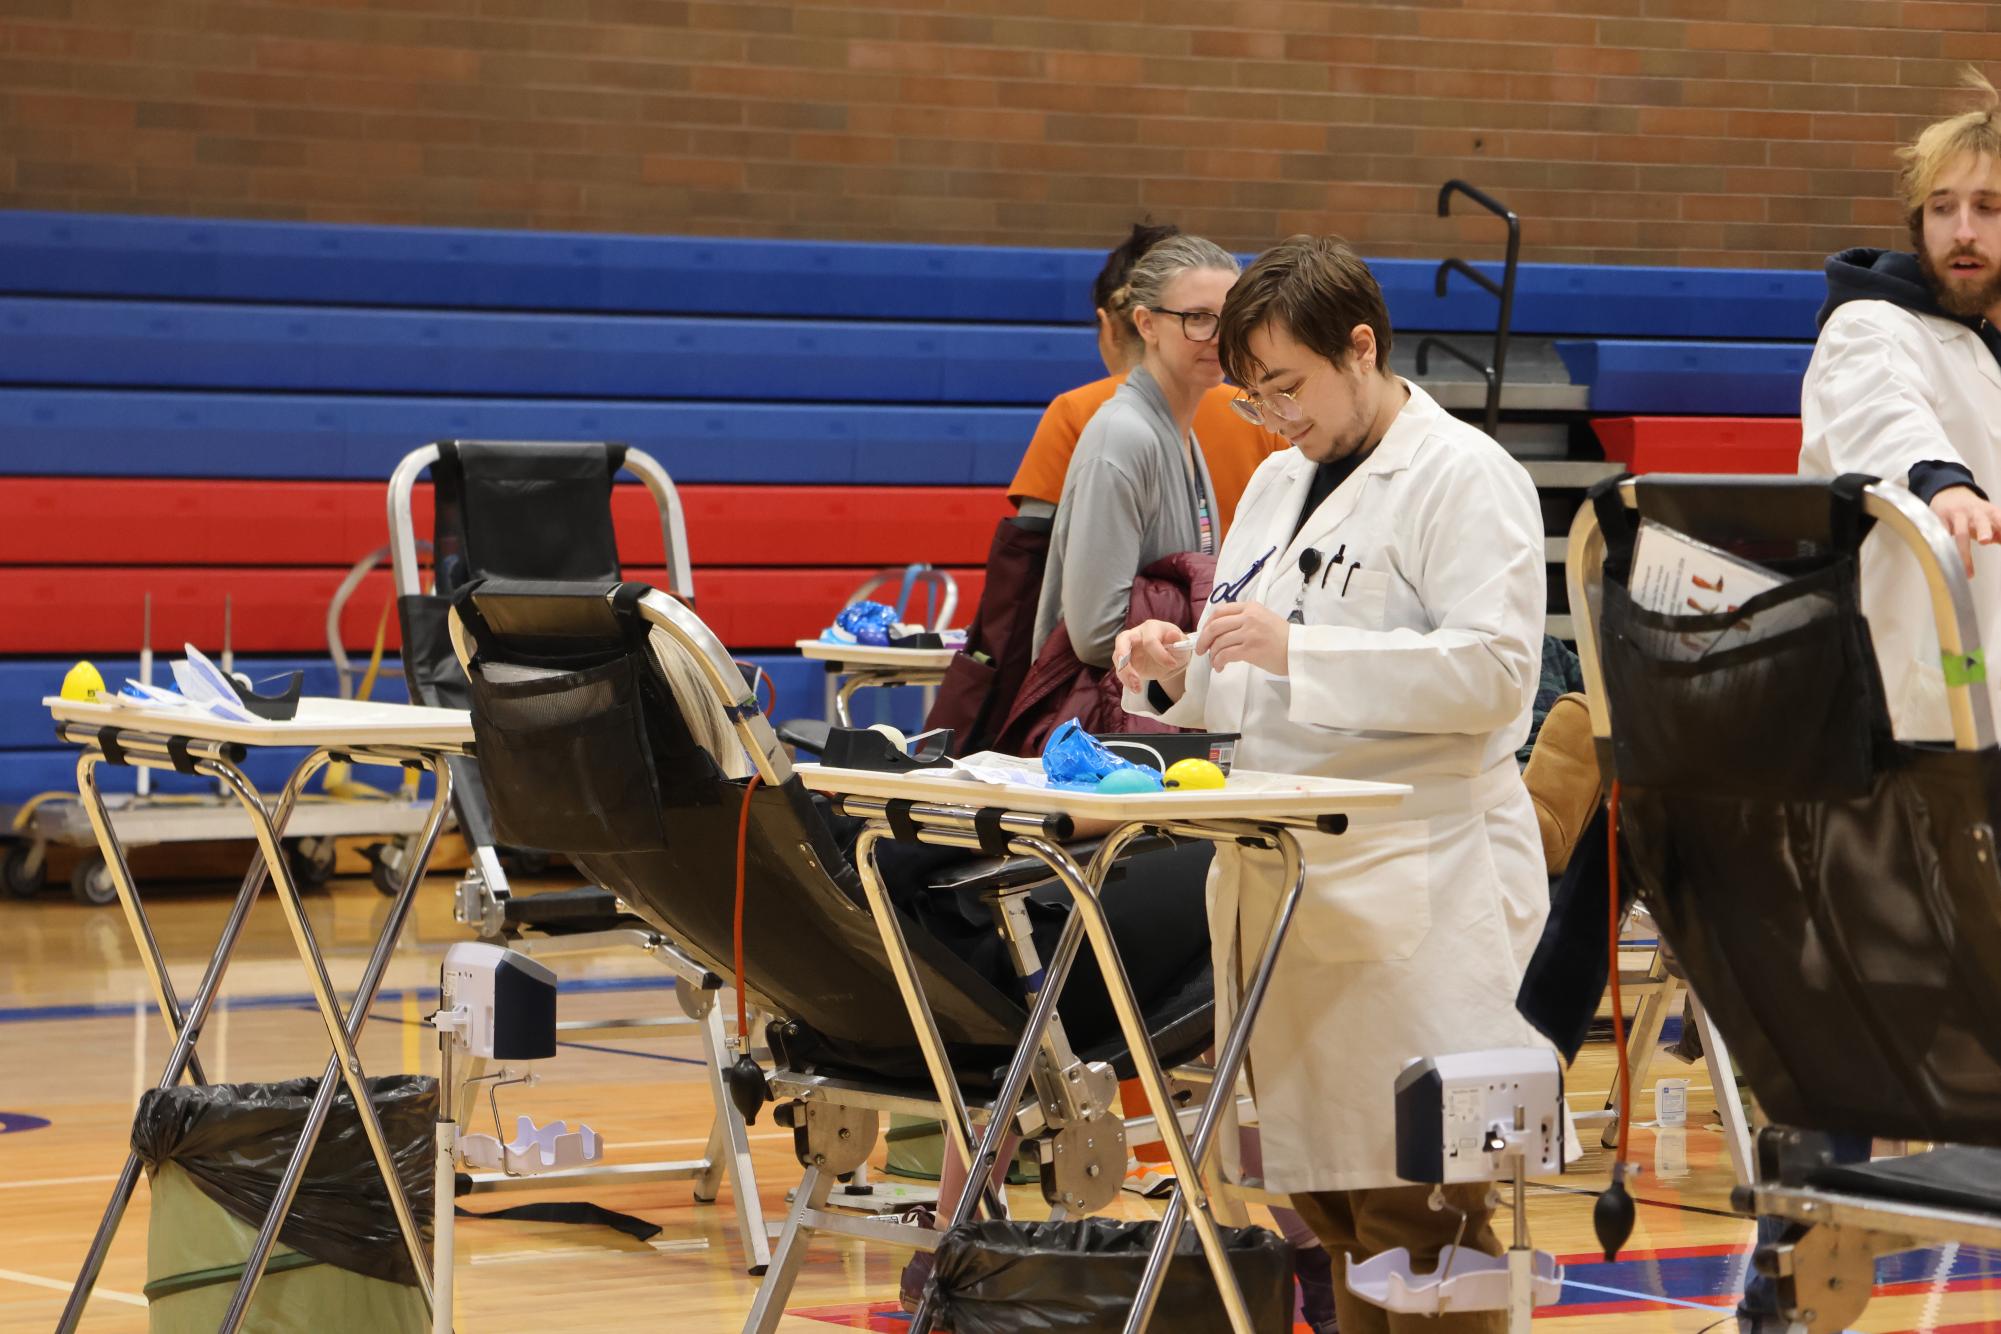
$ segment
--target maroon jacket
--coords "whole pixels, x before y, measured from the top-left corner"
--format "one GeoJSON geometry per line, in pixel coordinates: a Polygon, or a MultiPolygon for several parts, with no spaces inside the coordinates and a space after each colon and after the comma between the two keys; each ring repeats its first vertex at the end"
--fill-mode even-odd
{"type": "MultiPolygon", "coordinates": [[[[1121,706],[1122,688],[1111,670],[1086,665],[1074,656],[1065,623],[1059,621],[1028,673],[992,748],[1003,753],[1027,756],[1039,755],[1048,736],[1058,725],[1074,715],[1091,734],[1127,732],[1173,732],[1182,730],[1149,717],[1129,714],[1121,706]]],[[[1166,620],[1192,632],[1210,595],[1214,575],[1215,557],[1192,551],[1167,555],[1142,570],[1134,583],[1125,627],[1129,628],[1151,619],[1166,620]]]]}

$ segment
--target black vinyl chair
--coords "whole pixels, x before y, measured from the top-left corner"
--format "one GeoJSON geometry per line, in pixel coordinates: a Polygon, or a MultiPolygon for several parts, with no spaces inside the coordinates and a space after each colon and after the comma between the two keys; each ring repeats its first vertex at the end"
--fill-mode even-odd
{"type": "MultiPolygon", "coordinates": [[[[414,703],[462,709],[470,707],[471,687],[453,652],[447,624],[453,594],[472,582],[489,577],[618,581],[622,572],[612,507],[614,481],[623,469],[639,479],[655,505],[671,585],[679,596],[692,600],[692,577],[679,495],[664,469],[646,453],[610,443],[443,441],[412,451],[393,472],[388,497],[391,567],[397,591],[405,673],[414,703]],[[427,472],[432,482],[435,517],[427,588],[415,523],[415,488],[427,472]]],[[[690,958],[652,924],[627,910],[613,890],[596,883],[529,893],[515,893],[504,860],[539,860],[547,850],[516,842],[504,854],[474,758],[453,757],[453,807],[472,862],[456,888],[454,916],[478,935],[543,959],[630,946],[667,969],[672,977],[679,1013],[560,1024],[566,1041],[677,1035],[693,1025],[704,1046],[715,1119],[701,1158],[581,1170],[571,1180],[690,1180],[697,1200],[713,1202],[726,1175],[731,1182],[746,1269],[762,1273],[771,1256],[742,1117],[726,1095],[722,1073],[728,1043],[716,974],[690,958]]],[[[478,1172],[469,1177],[474,1193],[533,1186],[535,1180],[478,1172]]],[[[399,860],[394,850],[377,850],[378,870],[399,860]]]]}
{"type": "MultiPolygon", "coordinates": [[[[745,1329],[768,1332],[779,1319],[811,1234],[830,1232],[932,1250],[940,1234],[912,1225],[858,1220],[825,1207],[834,1181],[866,1163],[885,1110],[941,1118],[947,1109],[928,1071],[905,997],[856,874],[826,810],[803,786],[724,648],[686,605],[640,584],[541,584],[489,579],[460,591],[452,627],[470,681],[481,771],[501,838],[560,851],[776,1018],[765,1030],[773,1066],[767,1078],[805,1171],[787,1227],[745,1329]],[[735,969],[739,821],[744,819],[742,976],[735,969]]],[[[1059,1153],[1043,1152],[1045,1195],[1086,1213],[1117,1197],[1125,1161],[1124,1125],[1112,1110],[1118,1072],[1130,1069],[1116,1022],[1052,1024],[1035,1049],[1018,1050],[1029,1018],[1022,978],[1002,979],[974,967],[899,906],[912,966],[962,1096],[976,1117],[1013,1116],[1031,1137],[1091,1145],[1118,1169],[1083,1186],[1059,1153]],[[1092,1091],[1066,1121],[1033,1092],[1018,1107],[993,1106],[1006,1068],[1033,1057],[1092,1091]]],[[[1016,960],[1036,958],[1025,914],[1008,911],[1050,874],[1031,859],[999,857],[920,865],[921,889],[986,900],[1016,960]]],[[[1141,997],[1150,1036],[1168,1062],[1187,1061],[1212,1042],[1214,996],[1204,929],[1184,966],[1141,997]]],[[[1165,846],[1126,863],[1128,876],[1144,875],[1144,856],[1174,856],[1184,850],[1165,846]]],[[[1070,833],[1063,817],[1047,817],[1036,833],[1055,839],[1070,833]]]]}
{"type": "Polygon", "coordinates": [[[1761,1247],[1754,1264],[1777,1281],[1783,1314],[1817,1333],[1845,1328],[1871,1297],[1875,1256],[1939,1241],[2001,1246],[2001,876],[1993,836],[2001,817],[2001,771],[1973,608],[1953,545],[1934,516],[1904,488],[1861,476],[1832,479],[1649,476],[1600,484],[1570,531],[1568,578],[1602,768],[1618,781],[1622,864],[1772,1122],[1757,1139],[1754,1181],[1732,1197],[1740,1211],[1791,1220],[1783,1239],[1761,1247]],[[1864,544],[1880,544],[1870,559],[1917,559],[1927,575],[1954,725],[1952,745],[1900,742],[1892,734],[1857,578],[1864,544]],[[1638,605],[1631,590],[1637,520],[1661,525],[1777,572],[1779,585],[1715,615],[1665,616],[1638,605]],[[1834,1163],[1829,1135],[1927,1141],[1948,1147],[1871,1164],[1834,1163]]]}

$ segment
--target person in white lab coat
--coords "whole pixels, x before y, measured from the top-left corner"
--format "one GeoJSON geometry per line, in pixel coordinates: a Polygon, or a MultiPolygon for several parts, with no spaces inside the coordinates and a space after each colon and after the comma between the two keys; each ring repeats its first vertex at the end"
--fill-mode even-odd
{"type": "MultiPolygon", "coordinates": [[[[1803,384],[1801,474],[1824,476],[1861,471],[1907,487],[1944,521],[1959,544],[1983,637],[2001,631],[2001,553],[1980,549],[2001,540],[2001,511],[1982,488],[2001,483],[2001,209],[2001,98],[1982,80],[1984,107],[1931,125],[1906,151],[1903,190],[1914,253],[1866,249],[1846,250],[1827,261],[1829,296],[1820,314],[1821,332],[1803,384]]],[[[1869,619],[1894,729],[1906,740],[1946,740],[1952,736],[1936,630],[1921,569],[1900,541],[1881,531],[1866,539],[1861,558],[1861,606],[1869,619]]],[[[2001,717],[2001,672],[1989,672],[1986,685],[2001,717]]]]}
{"type": "MultiPolygon", "coordinates": [[[[1856,247],[1827,260],[1828,297],[1819,314],[1821,330],[1802,388],[1802,475],[1830,477],[1860,471],[1906,487],[1944,522],[1958,546],[1983,637],[2001,627],[2001,555],[1988,549],[2001,535],[2001,513],[1981,487],[2001,477],[2001,191],[2001,96],[1975,76],[1983,106],[1929,126],[1904,152],[1902,189],[1913,253],[1856,247]]],[[[1862,545],[1860,588],[1895,733],[1904,740],[1949,740],[1952,735],[1936,629],[1922,571],[1901,541],[1876,531],[1862,545]]],[[[1737,1309],[1740,1334],[1782,1334],[1787,1324],[1773,1279],[1753,1274],[1737,1309]]],[[[1867,1161],[1871,1146],[1867,1136],[1836,1136],[1831,1150],[1836,1161],[1867,1161]]],[[[1780,1238],[1783,1221],[1761,1216],[1756,1239],[1762,1245],[1780,1238]]],[[[1989,673],[1990,700],[2001,710],[2001,673],[1989,673]]]]}
{"type": "MultiPolygon", "coordinates": [[[[1376,280],[1349,248],[1333,238],[1294,237],[1261,257],[1229,293],[1219,334],[1224,369],[1247,390],[1241,410],[1293,441],[1254,474],[1218,560],[1217,589],[1189,654],[1175,626],[1153,620],[1122,633],[1115,649],[1129,709],[1189,727],[1241,733],[1235,761],[1243,769],[1408,783],[1414,791],[1400,809],[1354,820],[1344,836],[1301,835],[1308,885],[1250,1046],[1267,1188],[1288,1193],[1338,1261],[1407,1246],[1421,1272],[1454,1240],[1498,1255],[1484,1185],[1447,1188],[1445,1210],[1429,1208],[1430,1188],[1401,1182],[1394,1170],[1393,1084],[1401,1068],[1416,1057],[1538,1042],[1513,1006],[1548,906],[1537,823],[1513,755],[1529,729],[1546,610],[1544,536],[1537,494],[1524,469],[1490,437],[1448,415],[1421,389],[1387,370],[1392,331],[1376,280]]],[[[1209,889],[1220,1013],[1269,925],[1280,890],[1275,855],[1219,846],[1209,889]]],[[[1337,1286],[1342,1334],[1372,1334],[1419,1325],[1361,1302],[1337,1286]]],[[[1503,1328],[1498,1311],[1423,1320],[1433,1334],[1503,1328]]]]}

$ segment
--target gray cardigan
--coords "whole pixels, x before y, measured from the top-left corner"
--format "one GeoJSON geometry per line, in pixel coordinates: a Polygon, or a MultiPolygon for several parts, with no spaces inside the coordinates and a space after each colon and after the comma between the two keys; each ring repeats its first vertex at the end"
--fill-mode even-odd
{"type": "Polygon", "coordinates": [[[1139,572],[1165,555],[1199,549],[1196,485],[1215,514],[1213,487],[1198,443],[1193,452],[1196,476],[1192,484],[1164,393],[1145,368],[1136,368],[1084,428],[1066,476],[1053,527],[1050,550],[1036,616],[1034,639],[1037,655],[1059,620],[1066,622],[1073,650],[1082,663],[1109,668],[1115,641],[1128,616],[1132,587],[1139,572]]]}

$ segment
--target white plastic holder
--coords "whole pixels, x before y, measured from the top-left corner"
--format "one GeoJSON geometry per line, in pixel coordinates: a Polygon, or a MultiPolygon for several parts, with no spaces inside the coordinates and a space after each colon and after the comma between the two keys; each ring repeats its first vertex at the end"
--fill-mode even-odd
{"type": "Polygon", "coordinates": [[[1529,1334],[1535,1308],[1554,1304],[1560,1299],[1564,1270],[1553,1255],[1530,1247],[1526,1219],[1525,1145],[1515,1133],[1495,1132],[1487,1147],[1512,1163],[1514,1236],[1512,1248],[1498,1257],[1449,1245],[1442,1249],[1435,1271],[1421,1276],[1413,1272],[1408,1248],[1389,1249],[1359,1264],[1349,1257],[1344,1278],[1351,1293],[1389,1311],[1432,1316],[1482,1310],[1507,1310],[1509,1334],[1529,1334]]]}
{"type": "Polygon", "coordinates": [[[1514,1326],[1512,1293],[1518,1273],[1529,1281],[1521,1286],[1531,1312],[1535,1306],[1554,1304],[1560,1296],[1563,1270],[1552,1254],[1521,1248],[1496,1257],[1447,1245],[1440,1255],[1437,1271],[1423,1275],[1413,1274],[1409,1250],[1400,1247],[1377,1255],[1362,1263],[1348,1262],[1346,1282],[1351,1292],[1372,1304],[1402,1314],[1440,1315],[1479,1310],[1509,1309],[1514,1326]]]}
{"type": "Polygon", "coordinates": [[[563,1119],[538,1127],[530,1116],[517,1115],[515,1138],[503,1145],[494,1135],[466,1134],[458,1141],[459,1156],[466,1165],[483,1171],[501,1171],[511,1176],[529,1176],[584,1167],[602,1160],[605,1153],[601,1136],[581,1121],[573,1131],[563,1119]]]}

